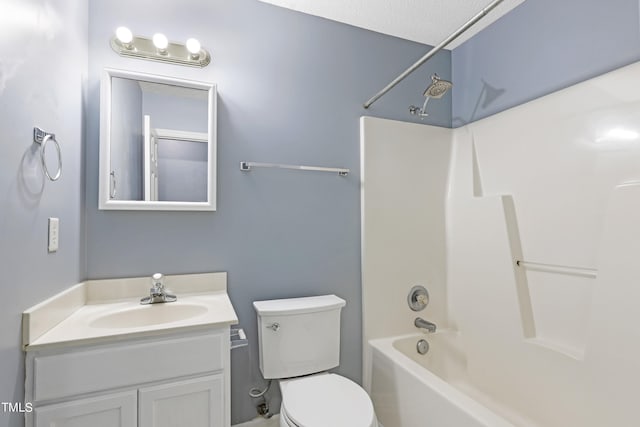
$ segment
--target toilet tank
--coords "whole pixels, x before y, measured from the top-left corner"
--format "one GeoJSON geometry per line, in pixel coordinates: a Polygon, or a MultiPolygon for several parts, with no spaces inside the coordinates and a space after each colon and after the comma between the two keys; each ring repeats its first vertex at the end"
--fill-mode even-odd
{"type": "Polygon", "coordinates": [[[327,370],[339,366],[340,340],[340,314],[342,307],[346,305],[346,301],[334,295],[260,301],[252,303],[257,313],[258,327],[260,368],[264,379],[287,378],[310,374],[327,370]]]}

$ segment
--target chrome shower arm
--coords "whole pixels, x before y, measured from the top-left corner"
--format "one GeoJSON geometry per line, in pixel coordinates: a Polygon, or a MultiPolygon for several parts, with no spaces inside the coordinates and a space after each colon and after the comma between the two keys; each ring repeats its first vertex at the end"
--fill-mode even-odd
{"type": "Polygon", "coordinates": [[[428,95],[425,99],[425,100],[422,107],[421,115],[427,115],[426,112],[426,108],[428,101],[431,99],[428,95]]]}
{"type": "Polygon", "coordinates": [[[380,91],[366,102],[362,105],[366,110],[375,102],[398,84],[447,45],[458,37],[505,0],[494,0],[493,2],[483,9],[466,23],[434,48],[433,48],[425,55],[392,81],[380,91]]]}

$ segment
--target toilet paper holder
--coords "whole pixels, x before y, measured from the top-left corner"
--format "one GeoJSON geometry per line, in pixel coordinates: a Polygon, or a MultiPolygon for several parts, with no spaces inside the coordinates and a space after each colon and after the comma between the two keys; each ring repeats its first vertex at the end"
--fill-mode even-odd
{"type": "Polygon", "coordinates": [[[242,347],[248,346],[248,340],[245,333],[243,329],[239,327],[234,327],[232,326],[230,330],[230,346],[231,350],[242,347]]]}

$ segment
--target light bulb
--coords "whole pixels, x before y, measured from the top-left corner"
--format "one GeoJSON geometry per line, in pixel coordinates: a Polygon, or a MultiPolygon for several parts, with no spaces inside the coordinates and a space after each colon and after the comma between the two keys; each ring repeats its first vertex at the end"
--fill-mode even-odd
{"type": "Polygon", "coordinates": [[[168,41],[167,37],[160,33],[155,33],[157,34],[154,34],[152,39],[155,46],[160,52],[161,53],[166,53],[166,49],[168,45],[168,41]]]}
{"type": "Polygon", "coordinates": [[[122,44],[128,48],[130,48],[133,37],[132,32],[127,27],[121,26],[116,29],[116,37],[122,44]]]}
{"type": "Polygon", "coordinates": [[[190,58],[193,60],[199,60],[200,58],[201,45],[199,41],[195,38],[191,38],[186,41],[186,47],[190,54],[190,58]]]}
{"type": "Polygon", "coordinates": [[[197,39],[193,38],[189,38],[186,42],[186,47],[188,51],[192,54],[199,54],[201,49],[201,45],[199,41],[197,39]]]}

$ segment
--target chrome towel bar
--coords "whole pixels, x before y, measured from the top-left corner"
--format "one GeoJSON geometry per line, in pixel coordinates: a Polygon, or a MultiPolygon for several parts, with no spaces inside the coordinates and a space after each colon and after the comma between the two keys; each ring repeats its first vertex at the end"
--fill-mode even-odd
{"type": "Polygon", "coordinates": [[[311,171],[328,172],[337,173],[341,176],[347,176],[350,171],[349,169],[341,168],[318,167],[314,166],[291,165],[285,164],[264,163],[254,162],[240,162],[240,169],[243,171],[250,171],[252,167],[267,168],[291,169],[296,170],[311,171]]]}

